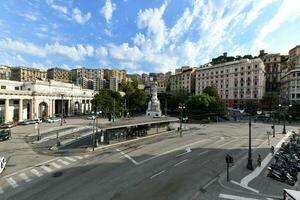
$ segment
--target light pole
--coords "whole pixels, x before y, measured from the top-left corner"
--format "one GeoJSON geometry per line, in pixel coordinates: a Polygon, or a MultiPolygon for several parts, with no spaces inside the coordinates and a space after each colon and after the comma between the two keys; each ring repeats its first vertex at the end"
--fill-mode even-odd
{"type": "MultiPolygon", "coordinates": [[[[247,115],[249,116],[249,142],[248,157],[248,162],[246,167],[248,168],[246,169],[253,170],[252,160],[252,156],[251,143],[251,115],[247,115]]],[[[243,114],[244,112],[244,110],[240,110],[240,113],[243,114]]]]}
{"type": "Polygon", "coordinates": [[[182,127],[183,113],[183,109],[185,109],[185,105],[181,103],[180,103],[178,108],[180,109],[180,117],[181,115],[180,120],[180,137],[182,137],[182,127]]]}
{"type": "MultiPolygon", "coordinates": [[[[286,134],[286,116],[289,108],[293,107],[292,106],[290,103],[287,108],[286,106],[283,111],[284,111],[284,115],[283,126],[283,132],[281,133],[286,134]]],[[[279,107],[282,107],[281,103],[280,105],[279,103],[279,107]]]]}

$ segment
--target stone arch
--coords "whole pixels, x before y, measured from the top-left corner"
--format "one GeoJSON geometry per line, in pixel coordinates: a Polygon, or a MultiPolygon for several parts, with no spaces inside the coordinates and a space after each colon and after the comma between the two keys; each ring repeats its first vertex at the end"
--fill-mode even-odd
{"type": "Polygon", "coordinates": [[[46,118],[48,115],[48,105],[47,103],[43,101],[44,102],[39,103],[38,110],[38,117],[41,118],[46,118]]]}
{"type": "Polygon", "coordinates": [[[80,105],[81,106],[79,101],[75,101],[74,104],[74,113],[75,115],[80,114],[81,109],[80,105]]]}

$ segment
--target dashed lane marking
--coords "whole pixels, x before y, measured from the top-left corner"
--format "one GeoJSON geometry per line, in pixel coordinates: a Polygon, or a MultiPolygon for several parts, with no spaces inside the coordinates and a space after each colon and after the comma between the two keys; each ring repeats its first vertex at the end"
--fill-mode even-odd
{"type": "Polygon", "coordinates": [[[58,159],[57,161],[65,165],[69,165],[70,163],[61,159],[58,159]]]}
{"type": "Polygon", "coordinates": [[[152,179],[160,175],[161,174],[165,173],[166,171],[167,170],[162,170],[164,171],[161,171],[157,173],[150,177],[150,179],[152,179]]]}
{"type": "Polygon", "coordinates": [[[47,172],[52,172],[53,170],[52,169],[48,167],[43,165],[44,166],[41,166],[42,169],[47,172]]]}
{"type": "Polygon", "coordinates": [[[174,167],[179,165],[189,160],[187,159],[184,160],[175,164],[174,167]]]}
{"type": "Polygon", "coordinates": [[[62,168],[63,167],[58,164],[54,162],[53,162],[49,164],[51,164],[51,165],[58,169],[62,168]]]}
{"type": "Polygon", "coordinates": [[[0,194],[3,194],[4,192],[1,186],[0,188],[0,194]]]}
{"type": "Polygon", "coordinates": [[[19,176],[26,182],[30,182],[31,181],[31,177],[30,179],[25,173],[20,173],[19,176]]]}
{"type": "Polygon", "coordinates": [[[207,151],[204,151],[198,154],[200,156],[209,152],[209,150],[205,150],[207,151]]]}
{"type": "Polygon", "coordinates": [[[19,186],[16,181],[12,178],[10,177],[11,178],[7,178],[6,181],[14,188],[18,187],[19,186]]]}
{"type": "Polygon", "coordinates": [[[63,157],[66,159],[72,162],[76,162],[77,160],[71,157],[63,157]]]}
{"type": "Polygon", "coordinates": [[[115,149],[119,152],[125,157],[131,161],[132,161],[132,163],[136,164],[134,165],[138,165],[140,164],[131,157],[129,155],[118,149],[115,149]]]}
{"type": "Polygon", "coordinates": [[[44,176],[43,175],[43,174],[39,172],[39,171],[35,169],[31,169],[30,171],[35,175],[38,177],[44,176]]]}

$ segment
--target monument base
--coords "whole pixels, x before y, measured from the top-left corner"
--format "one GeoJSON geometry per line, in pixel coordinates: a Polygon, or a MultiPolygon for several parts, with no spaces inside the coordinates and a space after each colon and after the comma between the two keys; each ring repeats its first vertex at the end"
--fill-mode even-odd
{"type": "Polygon", "coordinates": [[[146,116],[155,117],[161,117],[162,115],[161,111],[147,111],[146,114],[146,116]]]}

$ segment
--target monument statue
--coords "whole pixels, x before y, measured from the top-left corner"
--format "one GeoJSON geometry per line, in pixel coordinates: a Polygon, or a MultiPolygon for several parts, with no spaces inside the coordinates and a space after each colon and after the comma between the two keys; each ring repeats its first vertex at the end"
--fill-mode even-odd
{"type": "Polygon", "coordinates": [[[148,104],[148,108],[146,114],[147,116],[156,117],[161,117],[162,113],[160,107],[160,101],[158,100],[157,93],[157,83],[155,80],[154,84],[151,85],[151,98],[148,104]]]}

